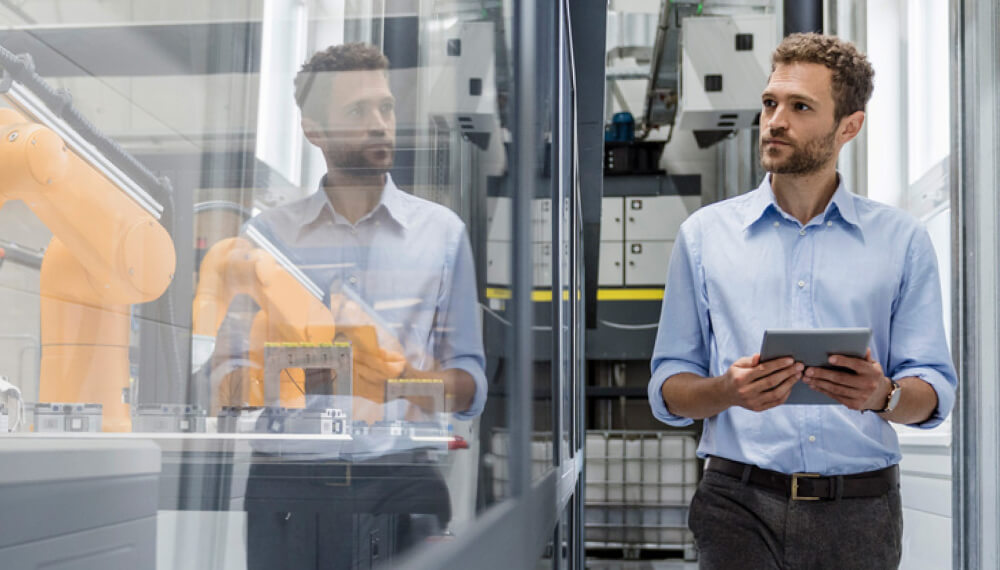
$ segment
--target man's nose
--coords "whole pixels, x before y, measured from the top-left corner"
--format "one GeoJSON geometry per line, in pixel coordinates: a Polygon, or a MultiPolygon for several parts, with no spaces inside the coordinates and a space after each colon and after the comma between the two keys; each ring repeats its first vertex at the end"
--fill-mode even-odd
{"type": "Polygon", "coordinates": [[[774,130],[784,130],[788,125],[788,115],[786,109],[783,105],[778,105],[770,115],[766,119],[766,128],[774,130]]]}
{"type": "Polygon", "coordinates": [[[366,129],[370,132],[378,132],[383,133],[388,130],[388,120],[383,115],[378,108],[374,108],[367,113],[365,125],[366,129]]]}

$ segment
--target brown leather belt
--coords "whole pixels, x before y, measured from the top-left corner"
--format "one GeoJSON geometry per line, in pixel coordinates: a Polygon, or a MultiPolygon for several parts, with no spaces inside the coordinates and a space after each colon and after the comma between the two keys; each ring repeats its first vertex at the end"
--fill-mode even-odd
{"type": "Polygon", "coordinates": [[[869,498],[883,496],[892,488],[899,488],[899,472],[897,464],[880,470],[847,475],[823,476],[813,473],[786,474],[761,468],[751,465],[713,456],[708,459],[706,470],[717,472],[742,480],[749,484],[781,494],[794,500],[831,500],[841,498],[869,498]]]}

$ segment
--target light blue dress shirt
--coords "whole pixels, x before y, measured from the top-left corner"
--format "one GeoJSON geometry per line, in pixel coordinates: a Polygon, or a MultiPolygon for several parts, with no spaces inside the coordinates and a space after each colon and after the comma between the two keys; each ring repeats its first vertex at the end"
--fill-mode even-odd
{"type": "Polygon", "coordinates": [[[486,401],[485,361],[472,254],[464,223],[449,208],[401,191],[387,174],[380,202],[372,211],[353,224],[334,210],[320,184],[320,190],[303,199],[264,212],[248,222],[271,240],[310,278],[326,293],[328,303],[331,289],[347,288],[354,292],[392,332],[403,347],[410,364],[420,370],[435,361],[440,369],[460,369],[469,373],[476,382],[476,392],[470,409],[454,415],[459,419],[469,419],[481,413],[486,401]]]}
{"type": "MultiPolygon", "coordinates": [[[[648,395],[655,418],[675,426],[689,425],[692,420],[669,413],[662,397],[661,386],[670,376],[686,372],[708,377],[721,376],[735,360],[759,352],[764,331],[769,328],[801,328],[868,327],[872,329],[871,352],[890,378],[919,377],[931,385],[938,395],[938,406],[930,418],[916,427],[931,428],[941,423],[954,405],[957,376],[948,351],[942,320],[941,293],[936,259],[928,233],[915,219],[902,211],[847,192],[841,182],[826,210],[804,225],[778,207],[767,175],[758,188],[746,194],[702,208],[682,224],[672,253],[652,361],[648,395]]],[[[839,405],[784,405],[759,413],[735,406],[705,420],[698,456],[718,456],[786,473],[811,472],[829,475],[869,471],[898,463],[901,457],[895,429],[875,413],[854,411],[839,405]]]]}

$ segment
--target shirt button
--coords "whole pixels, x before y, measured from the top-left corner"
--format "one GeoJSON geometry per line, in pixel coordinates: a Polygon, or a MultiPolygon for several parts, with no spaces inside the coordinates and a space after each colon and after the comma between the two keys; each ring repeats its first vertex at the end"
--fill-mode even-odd
{"type": "Polygon", "coordinates": [[[777,221],[776,221],[773,223],[774,227],[779,227],[780,225],[781,224],[777,221]]]}
{"type": "Polygon", "coordinates": [[[357,229],[352,227],[350,231],[351,234],[356,236],[358,232],[357,233],[357,229]]]}
{"type": "Polygon", "coordinates": [[[349,277],[349,282],[352,284],[356,284],[358,280],[356,276],[353,275],[349,277]]]}
{"type": "Polygon", "coordinates": [[[805,282],[804,280],[800,280],[797,284],[800,288],[804,287],[806,283],[805,282]]]}
{"type": "Polygon", "coordinates": [[[826,224],[829,228],[830,227],[833,225],[832,221],[827,221],[826,224]]]}
{"type": "Polygon", "coordinates": [[[812,435],[810,435],[808,439],[809,439],[810,442],[814,442],[816,441],[816,437],[812,435]]]}
{"type": "Polygon", "coordinates": [[[806,231],[804,228],[800,230],[799,234],[800,236],[804,236],[806,235],[806,231]]]}

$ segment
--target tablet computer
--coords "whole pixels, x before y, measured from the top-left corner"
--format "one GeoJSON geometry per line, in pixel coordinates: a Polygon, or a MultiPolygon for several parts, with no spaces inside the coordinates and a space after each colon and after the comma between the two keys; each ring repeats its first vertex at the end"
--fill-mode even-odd
{"type": "MultiPolygon", "coordinates": [[[[761,362],[783,357],[792,357],[797,362],[801,362],[807,367],[847,370],[829,364],[828,358],[833,355],[842,355],[863,358],[870,342],[871,330],[867,328],[836,328],[834,329],[769,329],[765,331],[760,354],[761,362]]],[[[800,382],[793,386],[786,404],[810,404],[841,405],[837,401],[800,382]]]]}

